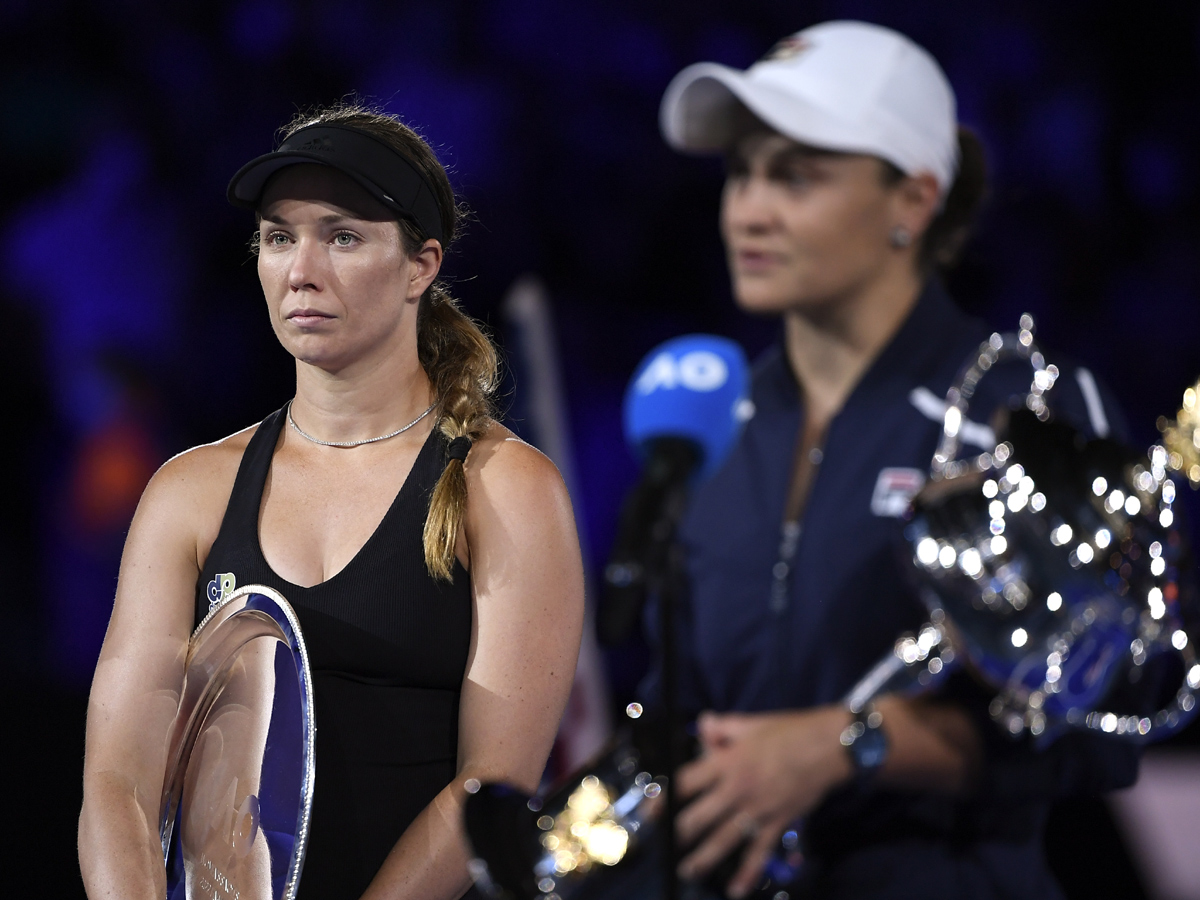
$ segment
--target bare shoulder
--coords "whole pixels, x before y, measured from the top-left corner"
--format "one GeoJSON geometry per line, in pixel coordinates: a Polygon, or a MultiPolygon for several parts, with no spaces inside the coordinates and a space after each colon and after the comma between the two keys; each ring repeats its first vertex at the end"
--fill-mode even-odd
{"type": "Polygon", "coordinates": [[[176,455],[163,464],[151,480],[146,492],[204,495],[224,487],[230,489],[245,449],[257,428],[256,424],[217,441],[191,448],[176,455]]]}
{"type": "Polygon", "coordinates": [[[143,522],[154,530],[168,518],[175,527],[184,522],[194,538],[197,560],[202,563],[215,539],[231,494],[236,474],[246,447],[257,428],[256,424],[217,441],[192,448],[177,455],[164,463],[151,479],[145,490],[135,518],[135,526],[143,522]]]}
{"type": "Polygon", "coordinates": [[[466,468],[469,489],[477,484],[488,494],[517,495],[531,491],[540,496],[550,493],[565,492],[565,486],[556,465],[541,451],[517,437],[511,430],[494,422],[486,434],[472,447],[466,468]]]}
{"type": "MultiPolygon", "coordinates": [[[[145,663],[153,659],[170,660],[187,641],[193,622],[195,582],[220,527],[240,459],[253,429],[248,429],[223,440],[181,453],[164,464],[148,483],[128,531],[119,572],[115,603],[100,662],[122,659],[131,660],[132,671],[146,676],[145,663]]],[[[154,683],[167,684],[160,670],[154,683]]]]}
{"type": "MultiPolygon", "coordinates": [[[[563,647],[578,647],[578,621],[582,614],[582,563],[571,499],[558,469],[548,457],[497,424],[471,448],[466,464],[467,496],[464,525],[473,589],[477,599],[482,630],[496,621],[485,616],[499,609],[514,616],[507,624],[517,629],[527,613],[548,624],[551,612],[570,638],[563,641],[563,647]]],[[[500,631],[519,641],[507,627],[500,631]]],[[[574,668],[574,648],[569,667],[574,668]]]]}

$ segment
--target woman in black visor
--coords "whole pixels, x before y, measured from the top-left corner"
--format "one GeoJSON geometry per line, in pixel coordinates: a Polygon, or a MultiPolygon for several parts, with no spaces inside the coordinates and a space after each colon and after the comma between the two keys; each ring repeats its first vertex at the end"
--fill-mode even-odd
{"type": "Polygon", "coordinates": [[[149,483],[128,534],[112,617],[96,672],[89,709],[79,860],[90,897],[162,898],[165,878],[157,826],[167,734],[178,700],[189,634],[210,608],[242,584],[265,584],[281,592],[298,612],[313,671],[317,763],[310,837],[299,898],[459,897],[470,885],[459,816],[468,780],[504,780],[535,789],[570,689],[582,620],[582,571],[569,498],[553,463],[494,421],[489,397],[497,382],[495,349],[437,280],[445,250],[454,238],[459,215],[445,171],[425,141],[393,117],[363,108],[343,106],[301,117],[288,128],[281,148],[242,167],[229,186],[229,200],[256,212],[258,268],[272,328],[296,364],[296,396],[259,424],[171,459],[149,483]]]}

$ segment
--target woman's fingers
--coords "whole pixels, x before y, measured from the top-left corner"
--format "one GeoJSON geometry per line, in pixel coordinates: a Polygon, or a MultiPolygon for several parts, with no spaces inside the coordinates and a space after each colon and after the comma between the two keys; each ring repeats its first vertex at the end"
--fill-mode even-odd
{"type": "Polygon", "coordinates": [[[758,826],[746,813],[738,815],[727,815],[720,819],[694,850],[685,857],[679,866],[678,873],[682,878],[690,880],[702,877],[732,853],[752,834],[757,834],[758,826]]]}
{"type": "Polygon", "coordinates": [[[693,799],[679,814],[676,831],[681,846],[696,844],[680,865],[680,875],[691,878],[705,874],[743,843],[747,846],[729,889],[743,896],[757,884],[764,866],[789,822],[808,813],[828,789],[844,779],[848,762],[837,738],[848,714],[840,707],[825,707],[799,713],[705,715],[700,725],[706,752],[702,758],[679,771],[680,797],[693,799]]]}
{"type": "Polygon", "coordinates": [[[695,842],[708,831],[712,830],[721,818],[727,816],[733,808],[735,799],[731,794],[726,784],[720,782],[716,774],[706,787],[696,789],[699,796],[681,809],[676,818],[676,835],[681,845],[685,847],[695,842]]]}
{"type": "Polygon", "coordinates": [[[727,894],[734,900],[745,896],[761,881],[763,871],[769,858],[778,848],[780,839],[788,824],[785,819],[775,818],[768,823],[759,825],[756,830],[743,854],[740,865],[726,887],[727,894]]]}
{"type": "Polygon", "coordinates": [[[681,767],[677,771],[675,781],[676,796],[681,802],[699,793],[710,790],[720,778],[721,768],[717,761],[711,756],[702,756],[696,760],[681,767]]]}

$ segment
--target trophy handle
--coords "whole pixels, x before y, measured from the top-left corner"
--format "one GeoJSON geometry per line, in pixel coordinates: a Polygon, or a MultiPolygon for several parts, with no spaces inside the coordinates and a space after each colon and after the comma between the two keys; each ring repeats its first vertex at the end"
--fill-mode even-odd
{"type": "MultiPolygon", "coordinates": [[[[958,461],[962,427],[979,382],[997,363],[1014,358],[1027,360],[1034,372],[1025,405],[1042,421],[1050,415],[1043,395],[1054,385],[1059,373],[1057,367],[1046,363],[1034,340],[1035,322],[1027,312],[1021,316],[1017,333],[994,333],[980,345],[975,358],[966,362],[947,394],[942,433],[930,465],[930,481],[937,481],[965,474],[969,464],[958,461]]],[[[900,635],[893,648],[855,684],[842,701],[851,712],[860,712],[874,699],[888,692],[918,694],[933,688],[961,661],[956,659],[955,640],[940,603],[931,591],[922,591],[922,598],[930,612],[930,620],[914,634],[900,635]]],[[[992,456],[986,455],[982,464],[991,464],[992,456]]],[[[997,448],[996,456],[1005,451],[997,448]]]]}
{"type": "Polygon", "coordinates": [[[1053,386],[1059,374],[1056,366],[1046,364],[1044,357],[1034,342],[1034,319],[1027,313],[1020,316],[1018,333],[995,333],[980,345],[977,357],[966,365],[947,394],[942,435],[930,465],[931,477],[935,481],[962,473],[955,464],[961,445],[961,429],[979,381],[997,363],[1014,357],[1029,361],[1034,373],[1029,393],[1026,398],[1026,406],[1044,421],[1049,415],[1044,396],[1053,386]]]}
{"type": "Polygon", "coordinates": [[[884,655],[851,689],[843,698],[843,705],[852,713],[860,713],[874,700],[887,693],[897,693],[909,696],[919,695],[934,688],[961,663],[958,658],[952,625],[947,619],[943,610],[929,591],[925,590],[922,597],[930,611],[930,619],[916,632],[903,634],[896,641],[891,652],[884,655]]]}
{"type": "Polygon", "coordinates": [[[303,765],[297,835],[285,883],[284,898],[295,896],[307,841],[315,767],[315,730],[311,701],[311,672],[306,648],[295,612],[280,593],[264,585],[248,585],[238,589],[213,608],[193,632],[187,658],[179,709],[169,735],[166,770],[160,804],[160,834],[165,864],[169,864],[169,856],[190,757],[212,707],[226,688],[239,653],[252,641],[267,637],[285,645],[292,653],[298,670],[302,712],[303,765]],[[202,632],[217,634],[217,640],[199,641],[202,632]]]}

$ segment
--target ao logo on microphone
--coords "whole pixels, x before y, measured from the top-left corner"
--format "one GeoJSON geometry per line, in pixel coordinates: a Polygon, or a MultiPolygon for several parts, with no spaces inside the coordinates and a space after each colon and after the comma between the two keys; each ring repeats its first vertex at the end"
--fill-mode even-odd
{"type": "Polygon", "coordinates": [[[729,376],[728,364],[718,354],[705,350],[694,350],[677,357],[666,350],[654,358],[636,381],[635,388],[638,393],[645,395],[660,389],[671,390],[681,387],[695,392],[710,392],[718,389],[725,384],[729,376]]]}
{"type": "Polygon", "coordinates": [[[640,456],[650,452],[658,438],[676,438],[693,442],[701,452],[702,465],[696,477],[709,477],[727,456],[753,407],[749,400],[750,372],[744,353],[736,342],[716,335],[690,334],[670,339],[651,350],[639,365],[627,388],[623,412],[625,438],[640,456]]]}

